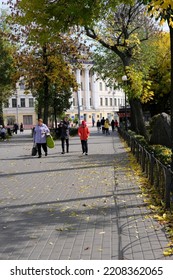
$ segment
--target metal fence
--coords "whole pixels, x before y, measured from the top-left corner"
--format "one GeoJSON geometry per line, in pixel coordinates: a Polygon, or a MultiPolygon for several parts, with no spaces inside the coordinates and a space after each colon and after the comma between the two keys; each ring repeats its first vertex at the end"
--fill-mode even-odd
{"type": "Polygon", "coordinates": [[[122,129],[119,129],[119,133],[123,139],[127,142],[128,145],[131,149],[131,151],[136,158],[138,163],[142,166],[142,170],[146,175],[150,182],[157,190],[160,195],[160,196],[161,201],[165,203],[164,204],[166,209],[170,209],[171,207],[173,187],[173,173],[170,168],[162,164],[159,160],[155,158],[154,153],[151,153],[146,150],[137,140],[126,131],[122,129]]]}

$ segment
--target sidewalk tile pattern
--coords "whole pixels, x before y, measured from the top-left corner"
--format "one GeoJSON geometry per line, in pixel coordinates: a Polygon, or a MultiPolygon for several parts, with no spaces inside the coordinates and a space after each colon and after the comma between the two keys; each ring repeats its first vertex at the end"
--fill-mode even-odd
{"type": "Polygon", "coordinates": [[[121,140],[117,134],[105,136],[97,132],[93,127],[89,141],[89,156],[82,155],[79,137],[70,137],[70,154],[61,154],[60,141],[56,141],[55,149],[50,149],[48,156],[40,159],[31,156],[32,140],[30,134],[16,135],[8,142],[0,143],[0,179],[1,183],[0,202],[0,260],[88,260],[151,259],[173,259],[173,257],[163,257],[163,251],[168,241],[163,228],[149,216],[149,211],[141,197],[137,179],[133,171],[129,169],[131,176],[127,176],[128,155],[121,140]]]}

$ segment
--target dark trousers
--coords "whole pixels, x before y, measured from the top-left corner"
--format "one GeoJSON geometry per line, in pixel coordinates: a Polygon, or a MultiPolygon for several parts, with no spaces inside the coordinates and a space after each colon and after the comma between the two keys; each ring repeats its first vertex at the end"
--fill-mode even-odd
{"type": "Polygon", "coordinates": [[[62,152],[65,152],[65,141],[66,143],[66,151],[68,154],[69,150],[69,139],[63,138],[61,138],[62,152]]]}
{"type": "Polygon", "coordinates": [[[88,144],[87,140],[81,140],[82,150],[83,153],[88,153],[88,144]]]}
{"type": "Polygon", "coordinates": [[[46,154],[47,152],[47,144],[45,143],[37,143],[38,154],[40,157],[42,153],[41,152],[41,146],[46,154]]]}

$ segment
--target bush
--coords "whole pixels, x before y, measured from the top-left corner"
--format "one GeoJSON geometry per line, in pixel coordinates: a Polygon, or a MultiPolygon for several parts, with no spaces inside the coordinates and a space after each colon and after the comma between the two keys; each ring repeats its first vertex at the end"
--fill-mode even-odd
{"type": "Polygon", "coordinates": [[[160,145],[150,145],[144,137],[145,136],[138,135],[133,131],[128,131],[129,134],[137,140],[137,142],[149,152],[154,152],[154,156],[163,164],[166,165],[170,165],[171,163],[171,149],[167,147],[160,145]]]}
{"type": "Polygon", "coordinates": [[[170,165],[171,163],[171,153],[172,155],[171,149],[161,145],[152,145],[152,147],[155,157],[159,159],[164,165],[170,165]]]}
{"type": "Polygon", "coordinates": [[[79,128],[73,127],[71,128],[70,129],[70,136],[76,136],[78,133],[78,129],[79,128]]]}

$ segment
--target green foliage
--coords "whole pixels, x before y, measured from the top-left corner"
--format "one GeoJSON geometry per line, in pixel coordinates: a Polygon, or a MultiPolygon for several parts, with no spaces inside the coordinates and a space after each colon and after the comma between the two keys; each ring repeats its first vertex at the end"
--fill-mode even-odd
{"type": "Polygon", "coordinates": [[[71,127],[70,130],[70,136],[76,136],[78,133],[78,128],[74,127],[71,127]]]}
{"type": "Polygon", "coordinates": [[[170,165],[171,163],[171,149],[168,148],[164,146],[160,145],[152,145],[152,149],[156,157],[157,158],[165,165],[170,165]]]}
{"type": "Polygon", "coordinates": [[[75,124],[78,124],[79,122],[78,116],[77,118],[76,116],[73,120],[74,125],[75,124]]]}
{"type": "Polygon", "coordinates": [[[128,130],[129,135],[135,138],[140,145],[144,147],[147,151],[151,153],[153,152],[155,157],[161,162],[165,165],[167,166],[171,164],[171,149],[167,147],[160,145],[150,145],[149,143],[142,135],[138,135],[133,131],[128,130]]]}

